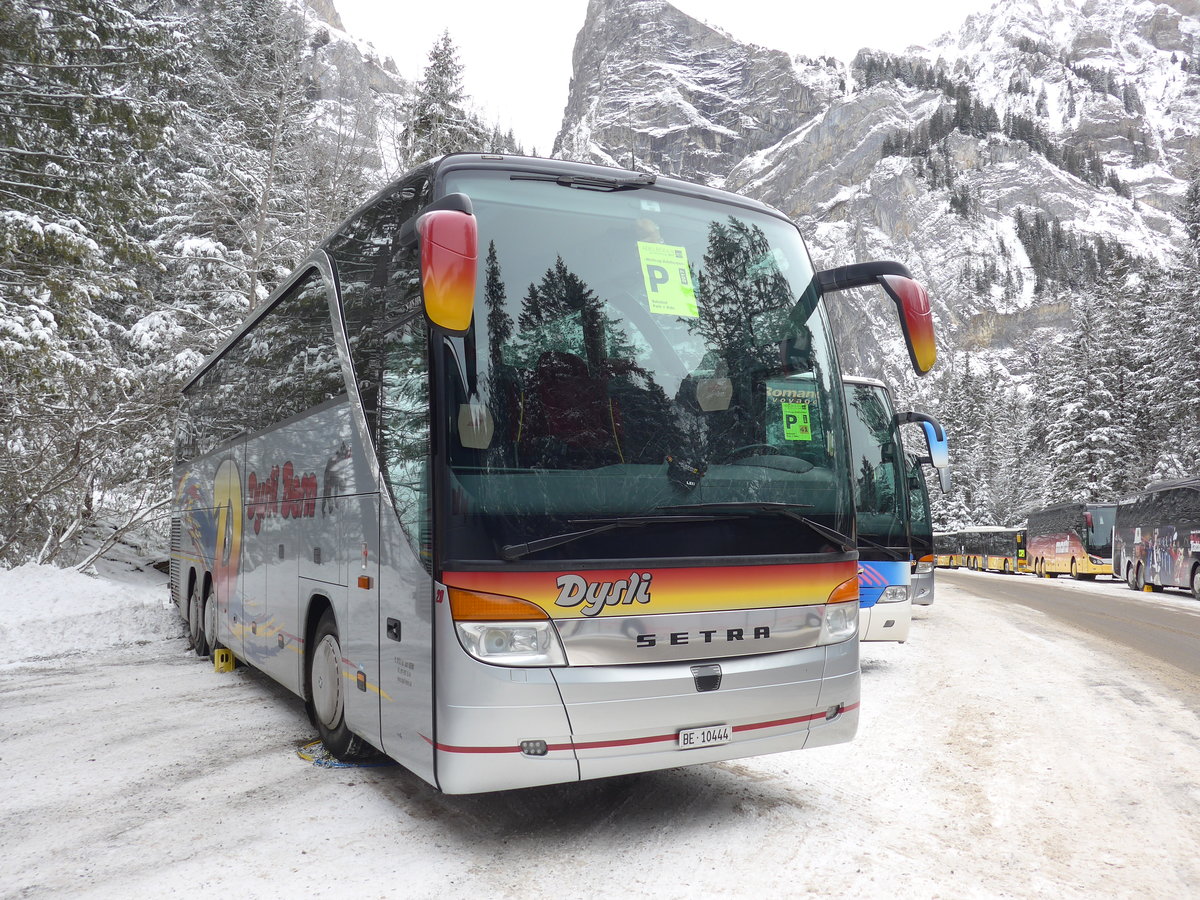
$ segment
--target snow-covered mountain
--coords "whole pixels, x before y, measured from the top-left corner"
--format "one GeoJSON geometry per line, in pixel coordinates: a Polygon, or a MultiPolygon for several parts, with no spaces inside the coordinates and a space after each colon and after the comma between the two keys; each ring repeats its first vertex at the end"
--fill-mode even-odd
{"type": "MultiPolygon", "coordinates": [[[[1183,236],[1175,213],[1190,166],[1200,159],[1200,4],[1195,0],[1003,0],[930,45],[899,56],[863,50],[848,68],[830,59],[814,62],[737,41],[692,19],[661,0],[592,0],[574,51],[575,75],[556,154],[677,174],[745,193],[778,207],[799,222],[819,266],[872,258],[902,259],[931,288],[944,351],[960,347],[999,345],[999,365],[1018,365],[1001,351],[1015,332],[1063,322],[1063,292],[1083,290],[1115,255],[1167,260],[1183,236]]],[[[881,303],[868,328],[855,329],[850,365],[869,362],[875,345],[893,346],[895,330],[881,303]]],[[[884,365],[882,373],[902,383],[903,369],[884,365]]]]}
{"type": "Polygon", "coordinates": [[[744,44],[680,12],[664,0],[591,0],[574,48],[572,80],[563,125],[554,145],[554,156],[650,169],[717,184],[744,157],[774,144],[802,123],[823,111],[845,91],[844,72],[832,61],[795,65],[785,52],[744,44]]]}

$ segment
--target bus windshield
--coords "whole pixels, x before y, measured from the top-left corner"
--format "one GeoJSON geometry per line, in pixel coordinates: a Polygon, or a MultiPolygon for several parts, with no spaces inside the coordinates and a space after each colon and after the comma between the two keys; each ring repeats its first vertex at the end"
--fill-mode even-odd
{"type": "Polygon", "coordinates": [[[536,546],[529,560],[789,555],[836,551],[827,533],[854,534],[837,363],[808,254],[793,224],[763,211],[645,184],[632,190],[585,189],[539,175],[460,169],[446,173],[444,190],[470,196],[478,223],[480,260],[473,325],[465,338],[448,338],[440,349],[446,374],[437,409],[448,424],[447,558],[462,560],[514,559],[505,548],[536,546]]]}
{"type": "Polygon", "coordinates": [[[1115,523],[1116,511],[1115,505],[1103,505],[1091,505],[1087,507],[1089,516],[1086,525],[1087,546],[1090,553],[1097,556],[1106,557],[1112,557],[1113,528],[1115,523]]]}
{"type": "Polygon", "coordinates": [[[885,547],[908,549],[909,538],[906,520],[907,467],[903,458],[897,427],[886,388],[880,385],[846,382],[847,411],[854,458],[853,467],[859,537],[885,547]]]}
{"type": "Polygon", "coordinates": [[[915,556],[919,557],[931,552],[933,544],[932,519],[927,484],[921,463],[916,457],[910,457],[909,486],[909,495],[913,551],[915,556]]]}

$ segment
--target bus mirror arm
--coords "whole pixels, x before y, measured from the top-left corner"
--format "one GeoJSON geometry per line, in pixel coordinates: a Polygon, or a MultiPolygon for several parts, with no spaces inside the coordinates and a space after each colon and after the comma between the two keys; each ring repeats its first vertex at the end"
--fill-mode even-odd
{"type": "Polygon", "coordinates": [[[822,295],[854,288],[875,285],[881,286],[896,305],[911,364],[917,375],[926,375],[936,362],[937,354],[930,300],[927,292],[903,264],[893,261],[876,261],[838,267],[818,272],[814,277],[822,295]]]}
{"type": "Polygon", "coordinates": [[[928,422],[933,426],[937,440],[942,441],[946,440],[945,432],[939,420],[930,415],[914,411],[905,411],[895,413],[896,425],[923,422],[928,422]]]}
{"type": "Polygon", "coordinates": [[[398,232],[396,240],[400,247],[410,249],[417,246],[419,237],[418,228],[418,221],[425,214],[432,211],[444,209],[465,213],[473,216],[473,205],[469,196],[463,193],[452,193],[444,196],[426,206],[417,214],[413,216],[402,224],[398,232]]]}

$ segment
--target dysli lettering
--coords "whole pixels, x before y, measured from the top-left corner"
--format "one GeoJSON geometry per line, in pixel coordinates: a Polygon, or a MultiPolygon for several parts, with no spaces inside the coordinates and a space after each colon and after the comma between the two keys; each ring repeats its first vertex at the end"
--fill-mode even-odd
{"type": "Polygon", "coordinates": [[[560,591],[555,601],[556,605],[564,607],[575,607],[586,602],[586,607],[580,611],[586,617],[596,616],[606,606],[622,604],[628,605],[636,602],[645,604],[650,602],[650,583],[653,577],[651,573],[631,573],[628,579],[609,582],[590,582],[577,574],[564,574],[555,581],[560,591]]]}

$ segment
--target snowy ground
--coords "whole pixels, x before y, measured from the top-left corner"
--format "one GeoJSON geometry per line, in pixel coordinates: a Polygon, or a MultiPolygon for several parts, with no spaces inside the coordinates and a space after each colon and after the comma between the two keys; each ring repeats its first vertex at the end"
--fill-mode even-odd
{"type": "MultiPolygon", "coordinates": [[[[203,892],[206,896],[535,897],[918,897],[1180,897],[1200,895],[1200,687],[1058,626],[1038,613],[940,584],[936,605],[919,611],[908,644],[864,646],[863,710],[859,737],[849,745],[588,783],[473,797],[444,797],[399,768],[326,769],[300,759],[295,751],[314,737],[298,700],[247,669],[223,675],[190,654],[161,582],[95,579],[27,566],[0,575],[0,897],[144,897],[203,892]]],[[[985,592],[989,576],[971,575],[971,586],[985,592]]]]}

